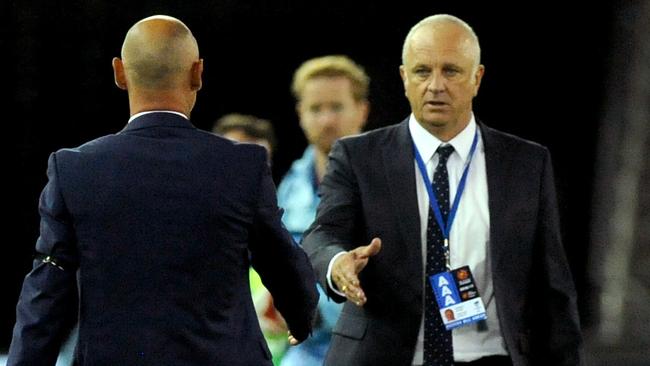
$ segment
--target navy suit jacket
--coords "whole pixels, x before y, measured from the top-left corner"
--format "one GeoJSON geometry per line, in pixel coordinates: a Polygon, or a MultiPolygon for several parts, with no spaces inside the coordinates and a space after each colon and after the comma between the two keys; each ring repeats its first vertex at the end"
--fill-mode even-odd
{"type": "Polygon", "coordinates": [[[17,307],[17,318],[7,365],[54,365],[59,348],[66,315],[77,309],[75,291],[78,295],[79,337],[75,357],[78,365],[271,365],[270,355],[259,326],[251,298],[248,277],[250,264],[257,270],[296,339],[305,339],[309,334],[318,296],[314,274],[306,255],[282,225],[265,151],[262,147],[250,144],[238,144],[197,129],[186,119],[172,113],[152,113],[135,118],[122,132],[100,138],[73,149],[63,149],[51,155],[47,171],[49,180],[40,198],[41,229],[35,249],[44,256],[34,261],[33,269],[26,277],[17,307]]]}
{"type": "MultiPolygon", "coordinates": [[[[361,308],[347,301],[333,332],[332,342],[325,365],[382,366],[411,365],[423,311],[423,283],[422,252],[412,143],[407,120],[399,124],[338,141],[331,151],[328,171],[320,187],[322,197],[315,222],[306,233],[303,244],[315,268],[319,281],[326,287],[326,271],[331,258],[338,252],[369,244],[374,236],[382,239],[382,250],[372,258],[360,274],[360,281],[367,297],[367,303],[361,308]]],[[[550,157],[546,148],[479,124],[485,150],[490,216],[490,255],[495,297],[504,339],[514,365],[576,365],[580,363],[580,348],[581,340],[574,287],[560,238],[558,212],[550,157]]],[[[338,302],[345,300],[330,290],[328,295],[338,302]]]]}

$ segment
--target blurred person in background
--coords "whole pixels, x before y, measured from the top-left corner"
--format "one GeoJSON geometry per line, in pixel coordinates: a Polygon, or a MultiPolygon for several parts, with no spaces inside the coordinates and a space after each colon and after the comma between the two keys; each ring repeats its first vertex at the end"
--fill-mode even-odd
{"type": "Polygon", "coordinates": [[[236,113],[232,113],[223,116],[215,121],[212,128],[212,132],[217,135],[225,137],[238,142],[254,143],[264,147],[267,151],[269,155],[269,159],[271,162],[273,153],[276,148],[277,142],[273,126],[269,120],[250,115],[236,113]]]}
{"type": "MultiPolygon", "coordinates": [[[[293,74],[292,91],[296,101],[296,109],[300,125],[309,143],[301,158],[295,161],[278,186],[278,203],[285,211],[282,220],[297,242],[301,240],[303,233],[313,222],[319,201],[318,190],[328,165],[328,155],[335,141],[340,138],[360,133],[366,122],[369,111],[368,93],[369,79],[362,67],[345,55],[330,55],[306,60],[293,74]]],[[[330,343],[332,329],[338,318],[342,306],[328,298],[320,288],[321,293],[315,328],[309,340],[296,347],[289,348],[283,359],[282,366],[321,366],[330,343]]]]}

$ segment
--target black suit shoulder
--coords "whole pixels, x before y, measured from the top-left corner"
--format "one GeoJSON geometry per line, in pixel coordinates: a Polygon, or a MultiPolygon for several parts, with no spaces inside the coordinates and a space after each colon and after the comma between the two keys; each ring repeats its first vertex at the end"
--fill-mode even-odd
{"type": "MultiPolygon", "coordinates": [[[[250,143],[241,143],[192,127],[183,130],[179,137],[184,138],[186,144],[193,145],[187,148],[188,153],[197,154],[203,154],[207,157],[221,158],[235,165],[239,164],[239,169],[245,166],[250,167],[252,163],[259,168],[267,161],[267,153],[265,148],[259,145],[250,143]]],[[[54,153],[58,160],[64,159],[73,161],[90,157],[97,158],[112,155],[128,154],[134,150],[124,149],[130,145],[138,151],[147,148],[138,139],[144,136],[151,137],[142,133],[134,134],[121,132],[102,136],[84,143],[76,147],[59,149],[54,153]]],[[[169,149],[170,154],[179,152],[169,149]]],[[[154,136],[159,138],[162,136],[154,136]]]]}
{"type": "Polygon", "coordinates": [[[547,147],[539,143],[505,132],[489,127],[482,123],[479,124],[487,145],[509,150],[509,151],[515,153],[519,152],[524,153],[541,154],[545,155],[548,151],[547,147]]]}
{"type": "Polygon", "coordinates": [[[410,138],[408,134],[408,126],[406,122],[400,123],[370,131],[357,135],[345,137],[337,141],[332,149],[332,156],[340,157],[342,153],[346,157],[345,160],[349,161],[350,165],[354,167],[367,167],[374,164],[369,164],[368,159],[380,159],[387,153],[394,151],[398,155],[402,153],[404,149],[408,149],[410,138]]]}
{"type": "MultiPolygon", "coordinates": [[[[410,141],[410,137],[408,129],[408,120],[405,120],[400,123],[377,129],[353,136],[344,137],[337,142],[349,157],[353,161],[360,159],[377,156],[373,154],[383,153],[387,149],[394,149],[397,154],[397,150],[407,148],[410,141]]],[[[512,157],[516,160],[517,157],[528,159],[532,157],[543,158],[549,154],[548,148],[542,144],[505,132],[490,127],[481,122],[477,122],[480,128],[485,141],[486,149],[491,150],[496,149],[500,152],[512,157]]]]}
{"type": "Polygon", "coordinates": [[[403,131],[399,130],[407,127],[400,123],[369,131],[358,135],[348,136],[340,139],[339,142],[352,150],[356,150],[361,149],[370,151],[385,148],[387,143],[394,141],[403,131]]]}

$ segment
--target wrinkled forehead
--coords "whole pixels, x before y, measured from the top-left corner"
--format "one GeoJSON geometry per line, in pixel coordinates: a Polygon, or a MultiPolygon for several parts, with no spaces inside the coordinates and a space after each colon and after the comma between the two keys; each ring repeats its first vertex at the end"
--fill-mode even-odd
{"type": "Polygon", "coordinates": [[[425,25],[415,31],[410,39],[406,49],[407,53],[407,61],[410,63],[416,59],[436,57],[436,58],[443,57],[456,58],[460,60],[468,60],[469,62],[478,63],[479,54],[477,42],[473,36],[466,30],[462,27],[453,23],[445,22],[425,25]]]}

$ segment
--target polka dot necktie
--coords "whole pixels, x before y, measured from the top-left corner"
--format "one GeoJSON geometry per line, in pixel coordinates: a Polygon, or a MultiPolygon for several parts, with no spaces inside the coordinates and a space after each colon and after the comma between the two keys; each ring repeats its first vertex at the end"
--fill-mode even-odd
{"type": "MultiPolygon", "coordinates": [[[[436,221],[433,211],[430,207],[429,212],[427,232],[427,254],[426,263],[424,337],[424,366],[453,366],[453,348],[451,331],[446,330],[439,313],[439,308],[428,279],[430,275],[446,271],[444,240],[441,229],[436,221]]],[[[454,149],[451,145],[441,146],[437,149],[439,160],[433,176],[433,189],[439,204],[440,212],[445,223],[449,213],[449,188],[448,173],[446,165],[448,159],[454,149]]]]}

